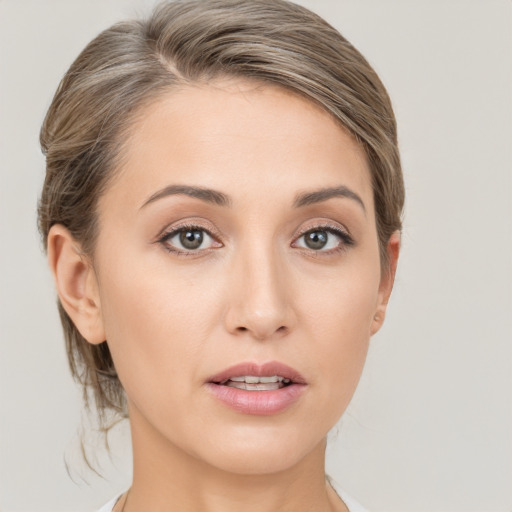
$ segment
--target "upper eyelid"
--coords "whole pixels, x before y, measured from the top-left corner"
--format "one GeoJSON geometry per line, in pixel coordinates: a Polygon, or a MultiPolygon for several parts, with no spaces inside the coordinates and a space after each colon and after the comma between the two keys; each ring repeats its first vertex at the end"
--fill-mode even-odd
{"type": "Polygon", "coordinates": [[[309,232],[316,230],[325,230],[337,233],[342,233],[352,238],[352,236],[349,230],[343,226],[339,225],[338,223],[334,224],[328,223],[330,222],[325,221],[309,227],[301,229],[295,238],[298,238],[309,232]]]}
{"type": "Polygon", "coordinates": [[[219,236],[216,229],[212,229],[211,227],[206,227],[200,223],[196,221],[184,221],[176,225],[168,226],[161,231],[156,237],[157,241],[159,241],[170,236],[178,233],[182,230],[189,229],[194,229],[198,230],[205,231],[208,235],[217,240],[219,236]]]}
{"type": "Polygon", "coordinates": [[[311,231],[318,230],[325,230],[348,232],[343,228],[329,224],[319,224],[314,226],[303,229],[300,230],[298,236],[300,236],[311,231]]]}

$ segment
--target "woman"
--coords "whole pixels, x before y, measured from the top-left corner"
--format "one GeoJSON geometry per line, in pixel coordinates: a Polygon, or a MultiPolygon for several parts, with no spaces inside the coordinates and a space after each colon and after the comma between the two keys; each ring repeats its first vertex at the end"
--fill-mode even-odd
{"type": "Polygon", "coordinates": [[[101,509],[128,512],[148,510],[233,510],[354,511],[363,509],[326,480],[324,464],[326,436],[349,404],[362,370],[370,338],[382,325],[392,287],[399,250],[403,189],[393,112],[384,87],[364,58],[332,27],[306,9],[281,0],[194,0],[162,4],[148,20],[121,23],[103,32],[87,46],[64,77],[42,126],[41,141],[47,160],[47,173],[39,209],[40,225],[57,288],[69,359],[74,376],[93,394],[100,416],[112,410],[130,417],[134,458],[132,487],[101,509]]]}

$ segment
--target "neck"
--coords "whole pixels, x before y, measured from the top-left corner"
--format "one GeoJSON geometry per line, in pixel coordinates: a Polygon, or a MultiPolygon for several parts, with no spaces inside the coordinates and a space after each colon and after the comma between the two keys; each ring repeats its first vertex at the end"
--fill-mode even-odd
{"type": "Polygon", "coordinates": [[[347,509],[325,480],[325,438],[308,455],[292,466],[280,471],[255,474],[242,474],[220,469],[186,452],[156,432],[132,408],[131,418],[134,464],[133,483],[123,512],[136,512],[147,510],[154,512],[168,512],[172,511],[189,512],[272,512],[343,512],[347,509]]]}

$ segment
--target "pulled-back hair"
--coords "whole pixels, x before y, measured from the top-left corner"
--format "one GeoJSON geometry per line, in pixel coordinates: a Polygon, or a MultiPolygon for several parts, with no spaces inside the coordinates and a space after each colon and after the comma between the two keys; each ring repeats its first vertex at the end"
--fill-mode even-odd
{"type": "MultiPolygon", "coordinates": [[[[97,201],[122,163],[120,149],[136,116],[145,106],[165,93],[193,83],[206,83],[217,78],[236,77],[277,85],[311,100],[329,113],[355,137],[367,156],[372,182],[382,269],[387,270],[386,247],[392,233],[401,229],[404,189],[397,143],[396,123],[389,98],[379,78],[363,56],[329,24],[307,9],[283,0],[177,0],[157,7],[148,19],[122,22],[100,33],[80,54],[61,81],[42,126],[40,140],[47,164],[45,180],[39,206],[39,225],[45,248],[50,227],[60,223],[67,228],[86,254],[93,259],[98,226],[97,219],[97,201]]],[[[91,390],[101,418],[110,409],[124,414],[126,407],[124,393],[113,363],[107,341],[97,345],[90,344],[81,336],[59,301],[59,310],[64,330],[69,361],[73,377],[83,385],[85,400],[91,390]]]]}

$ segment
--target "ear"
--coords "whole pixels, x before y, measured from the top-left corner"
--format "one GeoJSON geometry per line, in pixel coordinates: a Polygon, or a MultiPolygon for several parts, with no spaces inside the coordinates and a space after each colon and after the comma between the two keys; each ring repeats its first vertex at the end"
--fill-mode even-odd
{"type": "Polygon", "coordinates": [[[89,259],[81,250],[80,246],[75,240],[67,229],[63,225],[57,224],[51,227],[48,236],[48,257],[49,265],[53,275],[61,304],[82,336],[92,344],[98,344],[106,340],[101,313],[98,284],[94,270],[89,259]]]}
{"type": "Polygon", "coordinates": [[[383,268],[379,287],[376,311],[372,320],[371,331],[371,335],[374,335],[380,329],[384,322],[388,303],[394,283],[400,248],[400,232],[396,231],[391,235],[386,249],[388,260],[388,264],[386,268],[383,268]]]}

